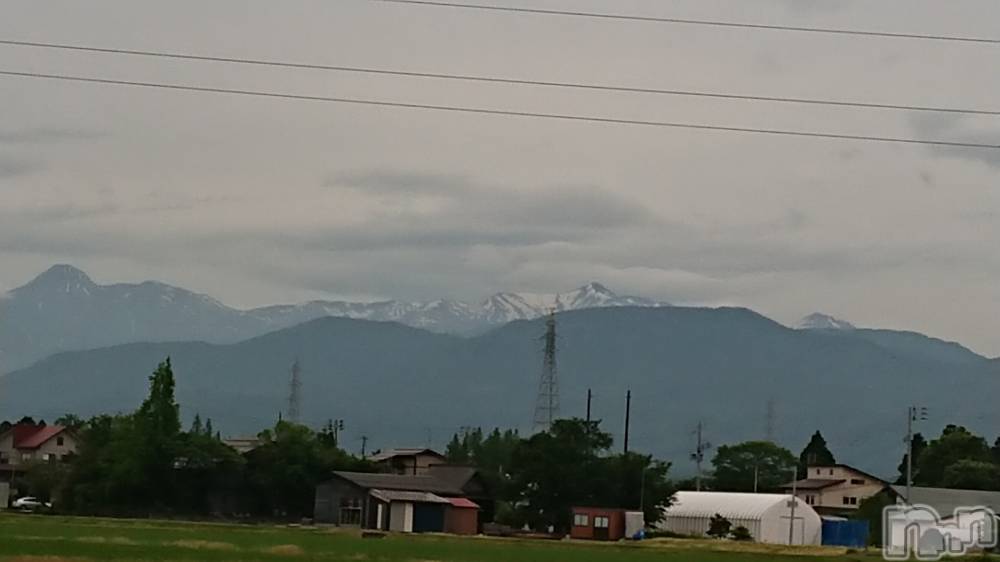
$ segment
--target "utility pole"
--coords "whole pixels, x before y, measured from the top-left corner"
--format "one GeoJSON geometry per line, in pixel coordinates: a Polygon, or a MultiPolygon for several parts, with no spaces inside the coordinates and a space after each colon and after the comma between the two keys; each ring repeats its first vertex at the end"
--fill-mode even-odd
{"type": "Polygon", "coordinates": [[[362,445],[361,448],[361,455],[362,459],[366,459],[366,449],[368,438],[367,436],[361,436],[362,445]]]}
{"type": "Polygon", "coordinates": [[[589,387],[587,391],[586,414],[586,421],[589,423],[591,420],[591,413],[592,395],[592,391],[589,387]]]}
{"type": "Polygon", "coordinates": [[[790,511],[789,522],[789,545],[794,545],[794,531],[795,511],[797,500],[797,467],[793,469],[792,492],[792,496],[789,502],[790,511]]]}
{"type": "Polygon", "coordinates": [[[629,442],[630,420],[631,396],[631,392],[632,391],[628,390],[626,396],[625,422],[624,437],[624,448],[623,452],[627,454],[629,450],[629,442]]]}
{"type": "Polygon", "coordinates": [[[907,434],[905,440],[907,447],[907,451],[906,456],[907,460],[906,475],[906,500],[907,504],[911,504],[912,478],[913,452],[912,442],[913,444],[913,424],[917,421],[927,420],[927,407],[908,406],[907,423],[907,434]]]}
{"type": "Polygon", "coordinates": [[[333,435],[334,439],[334,446],[339,448],[339,433],[344,430],[344,419],[337,419],[332,422],[333,435]]]}
{"type": "Polygon", "coordinates": [[[699,421],[696,428],[697,442],[695,452],[691,454],[690,459],[696,462],[696,491],[701,491],[702,463],[704,459],[704,452],[712,446],[711,444],[703,440],[703,423],[699,421]]]}

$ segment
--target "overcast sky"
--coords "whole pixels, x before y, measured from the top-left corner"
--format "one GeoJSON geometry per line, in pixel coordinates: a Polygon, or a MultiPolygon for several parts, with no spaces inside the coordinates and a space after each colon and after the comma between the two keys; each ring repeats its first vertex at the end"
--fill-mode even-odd
{"type": "MultiPolygon", "coordinates": [[[[615,290],[679,303],[746,305],[783,322],[820,310],[865,326],[912,329],[961,342],[983,353],[1000,356],[1000,227],[1000,152],[550,121],[130,88],[0,77],[0,289],[18,286],[55,262],[73,263],[101,282],[156,279],[207,293],[240,307],[317,298],[480,298],[499,290],[554,292],[598,279],[615,290]]],[[[756,94],[1000,109],[1000,46],[869,38],[508,14],[384,4],[362,0],[111,2],[4,0],[0,38],[399,69],[756,94]]],[[[66,52],[0,45],[0,69],[372,99],[854,134],[1000,142],[1000,117],[966,117],[447,82],[66,52]]],[[[1000,6],[995,0],[754,0],[534,0],[504,4],[621,12],[657,16],[996,37],[1000,6]]]]}

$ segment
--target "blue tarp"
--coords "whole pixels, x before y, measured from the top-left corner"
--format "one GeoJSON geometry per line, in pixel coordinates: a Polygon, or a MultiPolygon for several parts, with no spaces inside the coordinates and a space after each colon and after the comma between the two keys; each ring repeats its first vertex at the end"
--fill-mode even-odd
{"type": "Polygon", "coordinates": [[[856,548],[863,548],[867,545],[869,532],[869,526],[867,521],[853,520],[846,520],[842,521],[832,520],[823,520],[822,525],[822,544],[830,546],[840,546],[856,548]]]}

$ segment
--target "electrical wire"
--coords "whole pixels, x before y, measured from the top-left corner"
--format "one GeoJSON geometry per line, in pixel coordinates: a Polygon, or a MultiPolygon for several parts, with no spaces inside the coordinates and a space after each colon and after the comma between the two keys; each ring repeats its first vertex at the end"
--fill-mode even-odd
{"type": "Polygon", "coordinates": [[[777,96],[768,96],[702,91],[621,86],[602,84],[533,80],[491,76],[409,71],[352,66],[330,65],[232,57],[225,57],[169,52],[97,47],[81,45],[22,41],[0,39],[0,45],[16,46],[162,58],[316,70],[474,82],[492,83],[631,93],[680,96],[737,100],[876,109],[999,116],[1000,110],[846,101],[777,96]]]}
{"type": "Polygon", "coordinates": [[[1000,39],[992,38],[945,35],[891,32],[765,24],[759,24],[723,21],[675,18],[609,13],[546,9],[483,4],[477,4],[432,0],[368,0],[374,2],[434,7],[469,9],[499,12],[522,13],[538,15],[564,16],[676,24],[797,32],[803,32],[902,39],[912,39],[1000,45],[1000,39]]]}
{"type": "Polygon", "coordinates": [[[0,70],[0,75],[90,83],[131,86],[197,92],[218,93],[262,97],[339,103],[371,106],[415,109],[472,114],[478,114],[627,125],[760,134],[906,144],[1000,150],[1000,145],[955,141],[860,135],[729,126],[577,115],[520,111],[458,106],[386,101],[370,99],[320,96],[175,84],[108,79],[91,77],[4,70],[0,70]]]}

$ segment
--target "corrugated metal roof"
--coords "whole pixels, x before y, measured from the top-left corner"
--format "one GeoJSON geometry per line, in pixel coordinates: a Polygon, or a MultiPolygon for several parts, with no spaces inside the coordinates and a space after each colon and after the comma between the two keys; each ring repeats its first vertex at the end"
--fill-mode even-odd
{"type": "Polygon", "coordinates": [[[401,502],[424,503],[447,504],[451,503],[449,500],[428,492],[371,489],[370,494],[378,499],[388,502],[401,502]]]}
{"type": "MultiPolygon", "coordinates": [[[[907,503],[929,505],[938,511],[939,515],[943,517],[950,517],[956,508],[963,507],[975,507],[982,506],[987,507],[1000,513],[1000,492],[922,487],[912,487],[912,496],[907,503]]],[[[906,497],[906,486],[892,485],[892,489],[901,499],[906,497]]]]}
{"type": "Polygon", "coordinates": [[[447,498],[447,500],[453,507],[460,508],[469,508],[478,509],[481,507],[474,502],[466,498],[447,498]]]}
{"type": "MultiPolygon", "coordinates": [[[[665,510],[665,514],[669,517],[680,517],[709,518],[716,514],[720,514],[729,519],[757,519],[770,509],[776,506],[784,506],[793,496],[782,494],[761,494],[717,492],[690,492],[682,491],[675,494],[676,502],[665,510]]],[[[806,506],[800,500],[799,505],[806,506]]]]}
{"type": "Polygon", "coordinates": [[[397,457],[410,457],[420,455],[426,455],[438,457],[445,460],[445,456],[432,449],[426,448],[393,448],[381,451],[378,453],[370,456],[369,459],[374,462],[379,462],[397,457]]]}
{"type": "Polygon", "coordinates": [[[353,483],[358,486],[370,489],[419,491],[450,495],[463,495],[462,484],[430,475],[406,475],[379,473],[364,473],[336,471],[334,475],[353,483]]]}

